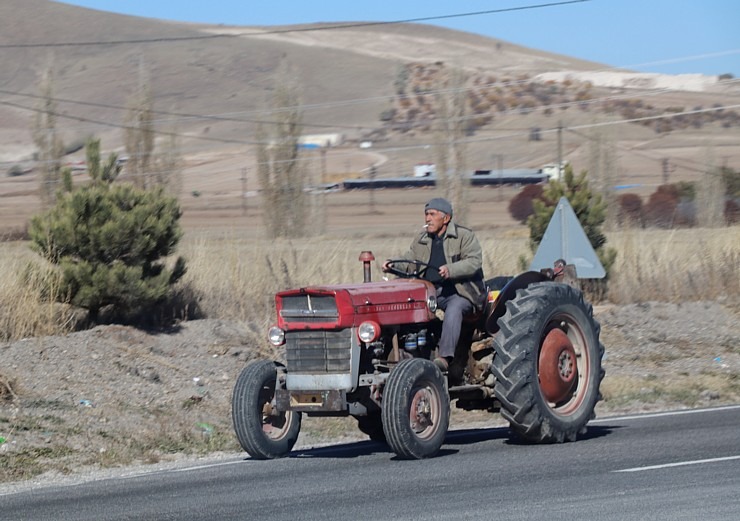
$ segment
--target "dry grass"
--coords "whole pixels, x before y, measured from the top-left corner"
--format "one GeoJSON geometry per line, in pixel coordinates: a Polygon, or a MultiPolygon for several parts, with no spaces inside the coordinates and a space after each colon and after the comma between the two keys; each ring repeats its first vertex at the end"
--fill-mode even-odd
{"type": "Polygon", "coordinates": [[[637,404],[658,408],[662,406],[682,406],[693,407],[709,403],[714,399],[721,399],[721,403],[736,403],[740,398],[740,382],[736,373],[718,372],[709,372],[700,374],[681,373],[666,375],[648,374],[640,376],[619,376],[611,375],[603,380],[601,387],[604,402],[601,407],[612,411],[633,409],[637,404]]]}
{"type": "MultiPolygon", "coordinates": [[[[405,252],[409,244],[409,237],[368,237],[348,238],[317,237],[294,241],[286,240],[248,239],[236,232],[225,232],[186,235],[178,250],[188,261],[188,271],[182,283],[198,296],[198,307],[206,317],[240,320],[252,323],[258,338],[274,318],[274,293],[280,290],[303,285],[361,282],[363,274],[358,258],[361,251],[372,250],[377,258],[372,272],[375,280],[381,276],[379,266],[384,259],[405,252]]],[[[740,226],[728,228],[673,230],[629,230],[610,234],[608,245],[616,248],[619,253],[609,286],[609,300],[618,304],[648,301],[666,301],[731,299],[740,294],[740,226]]],[[[0,338],[13,339],[69,332],[74,325],[69,310],[44,298],[41,282],[51,276],[25,242],[4,243],[0,256],[0,338]]],[[[484,271],[488,277],[519,273],[519,256],[528,254],[526,229],[502,231],[494,229],[479,232],[484,254],[484,271]]]]}
{"type": "Polygon", "coordinates": [[[736,297],[740,292],[740,226],[726,228],[665,230],[631,230],[610,234],[609,245],[616,248],[619,253],[609,286],[609,300],[618,304],[651,301],[677,302],[681,301],[710,300],[727,297],[736,297]]]}
{"type": "Polygon", "coordinates": [[[54,302],[55,288],[53,282],[53,273],[29,248],[27,242],[5,242],[0,250],[0,339],[14,339],[55,334],[62,334],[71,330],[73,325],[71,310],[54,302]]]}

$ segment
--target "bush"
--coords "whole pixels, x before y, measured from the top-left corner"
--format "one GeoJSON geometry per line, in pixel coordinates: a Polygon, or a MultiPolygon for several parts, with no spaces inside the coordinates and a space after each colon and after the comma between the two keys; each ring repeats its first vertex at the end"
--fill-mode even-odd
{"type": "Polygon", "coordinates": [[[102,172],[95,146],[100,142],[92,142],[88,146],[88,163],[92,182],[72,192],[62,193],[54,207],[32,219],[29,232],[32,240],[32,249],[58,267],[59,300],[87,309],[91,321],[97,321],[100,310],[106,306],[112,306],[117,313],[132,315],[165,300],[169,295],[171,286],[185,273],[185,261],[180,257],[170,270],[165,265],[163,259],[173,253],[181,235],[179,224],[180,210],[176,200],[164,194],[161,188],[145,191],[127,184],[113,185],[114,175],[110,169],[116,162],[110,160],[102,172]]]}
{"type": "Polygon", "coordinates": [[[509,212],[511,216],[522,224],[526,223],[527,219],[534,213],[533,200],[538,199],[542,199],[543,189],[542,185],[536,184],[530,184],[532,185],[527,185],[515,196],[511,200],[509,204],[509,212]]]}
{"type": "Polygon", "coordinates": [[[619,195],[618,200],[618,211],[617,218],[620,225],[637,225],[641,226],[643,222],[643,205],[642,200],[639,195],[631,193],[628,193],[619,195]]]}
{"type": "Polygon", "coordinates": [[[736,201],[732,199],[728,199],[725,204],[724,215],[727,225],[733,225],[740,222],[740,204],[736,201]]]}
{"type": "Polygon", "coordinates": [[[676,218],[676,212],[679,201],[678,189],[673,185],[662,185],[651,195],[645,207],[644,212],[645,224],[649,226],[653,226],[661,228],[670,228],[674,225],[676,218]]]}

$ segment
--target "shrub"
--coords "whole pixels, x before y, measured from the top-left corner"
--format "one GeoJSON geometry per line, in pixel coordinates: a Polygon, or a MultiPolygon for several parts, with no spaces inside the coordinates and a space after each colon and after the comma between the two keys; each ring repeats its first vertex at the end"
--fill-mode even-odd
{"type": "Polygon", "coordinates": [[[542,185],[536,184],[530,184],[532,185],[527,185],[515,196],[511,200],[509,204],[509,212],[511,216],[522,224],[526,223],[527,219],[534,213],[533,200],[542,198],[543,190],[542,185]]]}
{"type": "Polygon", "coordinates": [[[728,225],[732,225],[740,222],[740,204],[732,199],[728,199],[725,204],[724,214],[725,220],[728,225]]]}
{"type": "Polygon", "coordinates": [[[10,177],[15,177],[23,175],[25,173],[25,169],[20,165],[16,164],[10,167],[7,171],[7,176],[10,177]]]}
{"type": "Polygon", "coordinates": [[[110,158],[104,168],[100,169],[99,140],[88,143],[88,169],[93,182],[74,191],[60,194],[56,205],[44,213],[33,218],[29,229],[33,249],[53,264],[59,266],[57,283],[60,289],[57,299],[87,309],[91,321],[97,321],[100,309],[111,305],[116,313],[133,314],[165,300],[169,294],[171,286],[185,273],[185,261],[179,257],[171,270],[165,266],[163,259],[172,254],[181,236],[179,224],[180,210],[176,200],[164,194],[161,188],[145,191],[128,184],[111,184],[115,177],[115,157],[110,158]]]}
{"type": "Polygon", "coordinates": [[[618,198],[618,209],[617,218],[619,223],[623,225],[642,225],[643,221],[643,205],[642,200],[639,195],[631,193],[627,193],[625,194],[620,194],[618,198]]]}
{"type": "Polygon", "coordinates": [[[673,185],[662,185],[651,195],[645,207],[644,212],[645,224],[649,226],[653,226],[661,228],[670,228],[675,224],[676,212],[679,201],[678,189],[673,185]]]}

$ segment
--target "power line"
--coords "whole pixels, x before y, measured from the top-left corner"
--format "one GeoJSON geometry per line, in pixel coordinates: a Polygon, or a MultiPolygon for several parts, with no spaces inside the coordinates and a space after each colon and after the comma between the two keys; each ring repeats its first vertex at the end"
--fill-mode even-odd
{"type": "MultiPolygon", "coordinates": [[[[261,124],[277,124],[275,121],[239,118],[222,115],[195,114],[189,113],[171,112],[152,109],[151,113],[166,116],[174,116],[179,118],[205,120],[235,122],[261,124]]],[[[126,111],[130,110],[130,108],[116,105],[94,102],[75,100],[65,98],[53,97],[52,100],[59,103],[65,103],[92,107],[126,111]]],[[[347,129],[372,128],[355,125],[337,125],[318,123],[307,123],[303,122],[303,127],[324,128],[330,128],[334,129],[339,128],[347,129]]],[[[37,94],[24,93],[0,89],[0,94],[45,100],[48,97],[37,94]]]]}
{"type": "MultiPolygon", "coordinates": [[[[41,109],[33,107],[28,107],[7,101],[0,101],[0,104],[34,112],[48,114],[61,118],[70,119],[82,122],[91,123],[114,128],[123,129],[135,128],[135,127],[87,118],[79,116],[75,116],[45,109],[41,109]]],[[[198,139],[202,140],[245,145],[256,144],[256,142],[223,138],[216,138],[209,136],[195,135],[157,130],[155,133],[162,135],[174,137],[185,137],[198,139]]]]}
{"type": "MultiPolygon", "coordinates": [[[[673,112],[641,117],[578,125],[563,128],[564,130],[575,131],[628,123],[632,123],[671,118],[680,116],[719,111],[727,109],[740,109],[740,104],[735,104],[678,112],[673,112]]],[[[168,136],[193,138],[225,143],[233,143],[245,145],[261,144],[259,142],[193,135],[185,135],[172,132],[157,131],[157,133],[168,136]]],[[[460,143],[475,143],[499,141],[526,136],[527,132],[522,131],[504,135],[464,139],[456,141],[460,143]]],[[[118,124],[98,121],[80,117],[54,112],[53,115],[62,118],[66,118],[99,124],[111,127],[124,129],[130,127],[118,124]]],[[[422,148],[427,145],[419,145],[399,146],[380,149],[387,153],[422,148]]],[[[0,100],[0,103],[36,112],[49,112],[42,109],[31,108],[0,100]]],[[[542,130],[540,134],[545,134],[557,132],[558,128],[542,130]]]]}
{"type": "MultiPolygon", "coordinates": [[[[272,109],[265,109],[253,111],[217,114],[199,114],[163,111],[152,109],[152,113],[167,116],[172,116],[185,119],[194,119],[248,123],[274,124],[276,121],[234,117],[226,114],[258,114],[276,111],[272,109]]],[[[611,101],[638,97],[658,96],[672,91],[669,87],[645,92],[637,92],[626,94],[618,94],[593,98],[585,100],[572,101],[549,105],[541,104],[528,108],[533,111],[541,108],[562,109],[574,106],[589,105],[611,101]]],[[[525,80],[510,80],[474,86],[425,91],[423,94],[432,95],[470,91],[477,91],[536,82],[532,77],[525,80]]],[[[341,101],[283,107],[277,111],[296,110],[304,111],[311,108],[328,108],[350,104],[358,104],[381,100],[394,100],[396,96],[359,98],[341,101]]],[[[116,105],[53,97],[53,101],[57,102],[117,110],[129,110],[129,108],[116,105]]],[[[377,127],[357,125],[336,125],[321,123],[312,123],[304,120],[303,127],[316,128],[361,130],[373,130],[377,127]]],[[[56,116],[79,121],[122,128],[127,127],[56,112],[56,116]]],[[[25,93],[0,89],[1,94],[37,99],[46,99],[43,95],[25,93]]],[[[246,142],[235,140],[227,140],[205,136],[188,135],[182,136],[228,143],[254,144],[254,141],[246,142]]],[[[482,114],[469,114],[461,118],[449,119],[447,121],[463,121],[480,117],[482,114]]],[[[0,101],[3,104],[38,112],[39,109],[24,106],[5,101],[0,101]]],[[[514,108],[497,114],[502,115],[517,113],[520,109],[514,108]]],[[[729,84],[739,83],[740,78],[725,82],[729,84]]],[[[166,135],[168,133],[155,130],[155,132],[166,135]]]]}
{"type": "MultiPolygon", "coordinates": [[[[699,168],[709,166],[700,163],[700,162],[685,158],[674,158],[671,160],[683,169],[697,173],[706,173],[706,168],[699,168]],[[692,163],[695,165],[699,165],[699,167],[684,165],[686,164],[679,164],[682,162],[692,163]]],[[[653,157],[649,152],[625,146],[618,143],[614,143],[615,147],[631,154],[639,156],[658,162],[664,161],[665,157],[653,157]]],[[[563,128],[566,130],[582,138],[590,140],[594,140],[594,138],[586,134],[570,128],[563,128]]]]}
{"type": "Polygon", "coordinates": [[[0,49],[22,48],[77,47],[88,46],[175,42],[199,40],[207,40],[223,38],[233,38],[245,36],[259,36],[263,35],[320,31],[342,29],[424,22],[447,19],[497,14],[508,12],[521,11],[566,5],[587,2],[591,0],[565,0],[567,1],[554,2],[507,8],[433,16],[412,18],[391,21],[361,22],[296,28],[278,29],[263,31],[246,31],[234,33],[221,33],[205,35],[173,37],[147,38],[104,41],[58,42],[15,44],[0,44],[0,49]]]}

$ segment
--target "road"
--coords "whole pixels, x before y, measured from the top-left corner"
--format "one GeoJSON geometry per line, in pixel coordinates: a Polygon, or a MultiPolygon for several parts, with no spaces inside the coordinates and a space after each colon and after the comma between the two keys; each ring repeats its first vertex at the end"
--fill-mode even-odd
{"type": "Polygon", "coordinates": [[[577,442],[559,445],[523,445],[510,440],[507,428],[452,430],[438,458],[421,461],[400,461],[384,445],[367,441],[294,452],[289,458],[272,461],[256,461],[241,457],[176,468],[64,486],[51,486],[4,494],[0,488],[0,520],[248,520],[435,520],[448,519],[533,520],[736,520],[740,519],[740,405],[706,409],[606,418],[591,422],[587,435],[577,442]]]}

